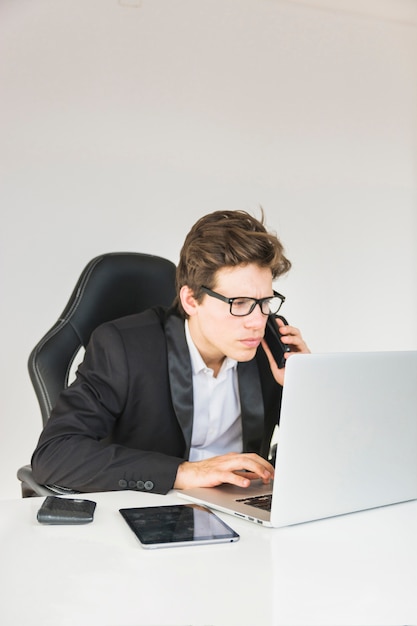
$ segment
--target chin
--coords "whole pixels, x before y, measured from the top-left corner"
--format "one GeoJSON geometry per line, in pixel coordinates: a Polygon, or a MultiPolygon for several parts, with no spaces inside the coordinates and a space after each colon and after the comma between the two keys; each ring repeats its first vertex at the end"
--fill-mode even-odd
{"type": "Polygon", "coordinates": [[[239,362],[246,362],[251,360],[255,357],[257,350],[258,349],[255,349],[251,350],[241,351],[239,355],[235,357],[232,358],[234,358],[239,362]]]}

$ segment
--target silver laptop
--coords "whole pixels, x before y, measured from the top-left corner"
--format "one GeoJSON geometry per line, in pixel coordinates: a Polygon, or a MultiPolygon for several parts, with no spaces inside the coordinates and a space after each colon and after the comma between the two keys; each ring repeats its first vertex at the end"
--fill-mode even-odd
{"type": "Polygon", "coordinates": [[[247,489],[226,485],[210,488],[199,488],[181,491],[177,494],[186,499],[267,526],[280,527],[417,499],[417,351],[399,352],[338,353],[307,355],[294,355],[287,361],[278,442],[274,483],[266,486],[257,481],[247,489]],[[270,500],[270,511],[266,506],[270,500]]]}

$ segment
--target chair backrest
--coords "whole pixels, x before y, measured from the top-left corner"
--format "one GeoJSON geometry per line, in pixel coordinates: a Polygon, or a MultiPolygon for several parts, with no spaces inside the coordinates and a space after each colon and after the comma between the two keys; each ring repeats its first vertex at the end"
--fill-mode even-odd
{"type": "Polygon", "coordinates": [[[38,343],[31,352],[28,363],[29,374],[40,405],[43,424],[47,421],[60,392],[68,385],[68,379],[72,363],[81,348],[86,346],[93,330],[104,322],[142,311],[155,305],[170,306],[175,298],[175,266],[171,261],[156,256],[138,253],[107,253],[92,259],[84,269],[62,314],[54,325],[38,343]]]}

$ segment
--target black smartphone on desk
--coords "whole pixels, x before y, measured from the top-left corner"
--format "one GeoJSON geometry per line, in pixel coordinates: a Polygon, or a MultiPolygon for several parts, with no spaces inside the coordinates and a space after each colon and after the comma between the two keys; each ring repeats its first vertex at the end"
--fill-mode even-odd
{"type": "Polygon", "coordinates": [[[37,519],[39,523],[53,525],[69,524],[70,525],[91,523],[94,518],[94,513],[96,506],[96,502],[90,500],[79,498],[66,498],[55,496],[47,496],[41,506],[37,513],[37,519]]]}
{"type": "MultiPolygon", "coordinates": [[[[282,341],[275,315],[269,315],[265,330],[265,334],[264,337],[279,368],[283,368],[286,362],[284,354],[291,351],[290,347],[282,342],[282,341]]],[[[287,321],[281,316],[277,316],[280,319],[287,325],[287,321]]]]}

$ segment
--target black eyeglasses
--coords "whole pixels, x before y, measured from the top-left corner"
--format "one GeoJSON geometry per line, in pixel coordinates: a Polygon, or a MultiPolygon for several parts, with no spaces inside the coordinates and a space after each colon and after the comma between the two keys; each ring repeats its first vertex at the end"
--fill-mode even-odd
{"type": "Polygon", "coordinates": [[[259,305],[261,310],[264,315],[277,314],[285,300],[285,296],[275,291],[272,293],[275,295],[268,297],[259,299],[247,297],[238,297],[228,298],[202,285],[201,289],[208,295],[218,299],[230,305],[230,313],[235,316],[247,316],[253,311],[257,304],[259,305]]]}

